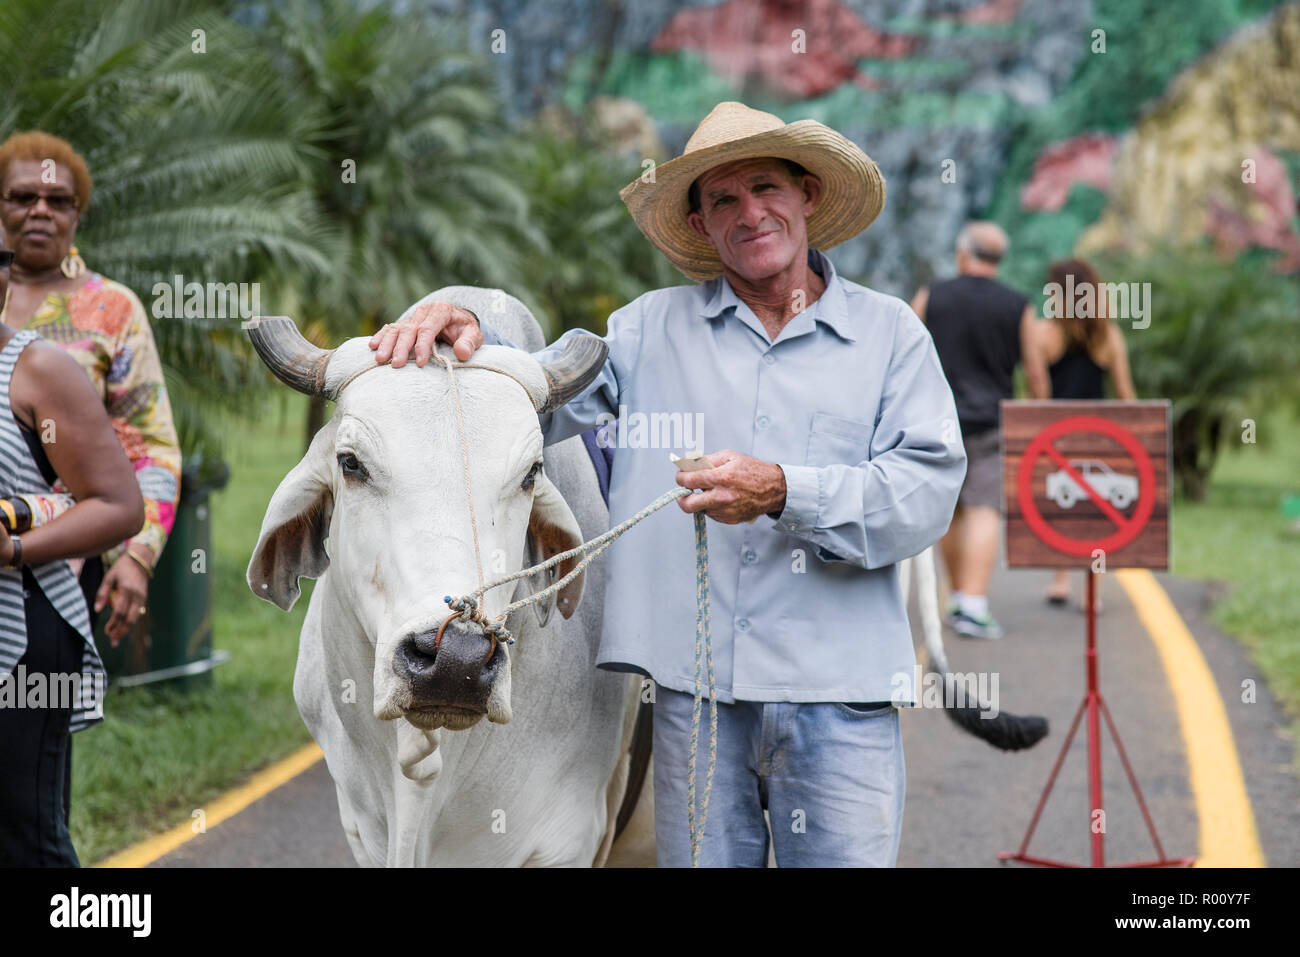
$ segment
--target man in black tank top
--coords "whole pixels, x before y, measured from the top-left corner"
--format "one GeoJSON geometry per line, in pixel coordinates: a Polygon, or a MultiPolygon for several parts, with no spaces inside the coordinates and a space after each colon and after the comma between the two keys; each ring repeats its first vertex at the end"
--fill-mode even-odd
{"type": "Polygon", "coordinates": [[[945,374],[953,392],[968,460],[966,477],[950,529],[940,543],[952,590],[947,622],[957,633],[970,637],[999,638],[1003,631],[988,609],[987,592],[998,550],[1001,507],[1001,460],[999,446],[999,401],[1013,396],[1013,376],[1036,315],[1027,298],[994,279],[1007,248],[1007,236],[992,222],[971,222],[963,228],[957,239],[957,277],[921,288],[913,302],[913,309],[929,328],[945,374]]]}

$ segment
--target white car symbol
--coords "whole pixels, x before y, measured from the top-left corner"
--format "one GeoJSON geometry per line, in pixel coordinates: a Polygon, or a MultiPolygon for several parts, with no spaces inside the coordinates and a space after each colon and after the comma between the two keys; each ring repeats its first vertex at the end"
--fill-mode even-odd
{"type": "MultiPolygon", "coordinates": [[[[1095,460],[1073,460],[1069,463],[1095,491],[1117,508],[1124,509],[1136,499],[1138,491],[1138,482],[1136,477],[1117,474],[1102,462],[1095,460]]],[[[1046,493],[1048,498],[1064,509],[1072,508],[1075,503],[1088,497],[1086,492],[1063,468],[1047,475],[1046,482],[1046,493]]]]}

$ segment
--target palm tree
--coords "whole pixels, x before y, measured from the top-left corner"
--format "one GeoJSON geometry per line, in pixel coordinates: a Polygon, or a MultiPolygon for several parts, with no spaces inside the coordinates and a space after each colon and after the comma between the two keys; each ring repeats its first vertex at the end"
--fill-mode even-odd
{"type": "Polygon", "coordinates": [[[1147,258],[1104,269],[1107,276],[1151,284],[1149,327],[1136,330],[1123,321],[1134,381],[1139,396],[1171,399],[1173,469],[1189,499],[1203,500],[1208,489],[1208,480],[1221,446],[1237,434],[1243,419],[1256,418],[1275,403],[1300,398],[1294,371],[1300,366],[1300,301],[1294,279],[1278,274],[1262,256],[1223,260],[1206,249],[1158,251],[1147,258]]]}
{"type": "MultiPolygon", "coordinates": [[[[510,146],[486,60],[468,53],[462,28],[454,21],[440,24],[355,0],[292,0],[272,10],[263,34],[278,76],[319,124],[303,145],[315,155],[307,176],[314,206],[338,234],[337,254],[330,273],[298,276],[292,291],[293,307],[308,337],[324,343],[367,333],[395,318],[413,301],[439,286],[456,283],[503,286],[518,291],[521,256],[545,241],[529,224],[527,200],[519,182],[504,171],[510,146]]],[[[324,405],[314,402],[308,424],[308,442],[323,420],[324,405]]]]}

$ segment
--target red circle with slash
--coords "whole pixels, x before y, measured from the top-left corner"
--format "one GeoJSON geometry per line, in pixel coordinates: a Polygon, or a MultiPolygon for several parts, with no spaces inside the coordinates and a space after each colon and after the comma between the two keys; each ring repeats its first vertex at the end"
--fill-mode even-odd
{"type": "Polygon", "coordinates": [[[1098,549],[1108,552],[1115,551],[1130,543],[1145,526],[1153,510],[1155,498],[1155,477],[1153,465],[1146,451],[1132,432],[1115,422],[1095,416],[1081,415],[1062,419],[1046,427],[1033,438],[1025,449],[1017,476],[1018,500],[1026,522],[1039,539],[1054,549],[1070,555],[1088,556],[1098,549]],[[1064,435],[1084,432],[1102,434],[1116,441],[1131,456],[1137,469],[1139,488],[1136,510],[1128,519],[1091,488],[1052,443],[1064,435]],[[1067,536],[1056,530],[1045,520],[1034,501],[1032,489],[1033,470],[1039,457],[1045,454],[1059,466],[1117,526],[1116,532],[1102,539],[1084,541],[1067,536]]]}

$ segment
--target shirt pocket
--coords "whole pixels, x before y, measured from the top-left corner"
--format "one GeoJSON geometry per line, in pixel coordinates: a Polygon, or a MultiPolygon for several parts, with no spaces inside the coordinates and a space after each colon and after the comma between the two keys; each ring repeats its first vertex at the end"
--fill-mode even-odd
{"type": "Polygon", "coordinates": [[[815,412],[812,417],[806,452],[805,466],[824,466],[834,464],[855,465],[870,458],[870,446],[874,433],[874,425],[822,412],[815,412]]]}

